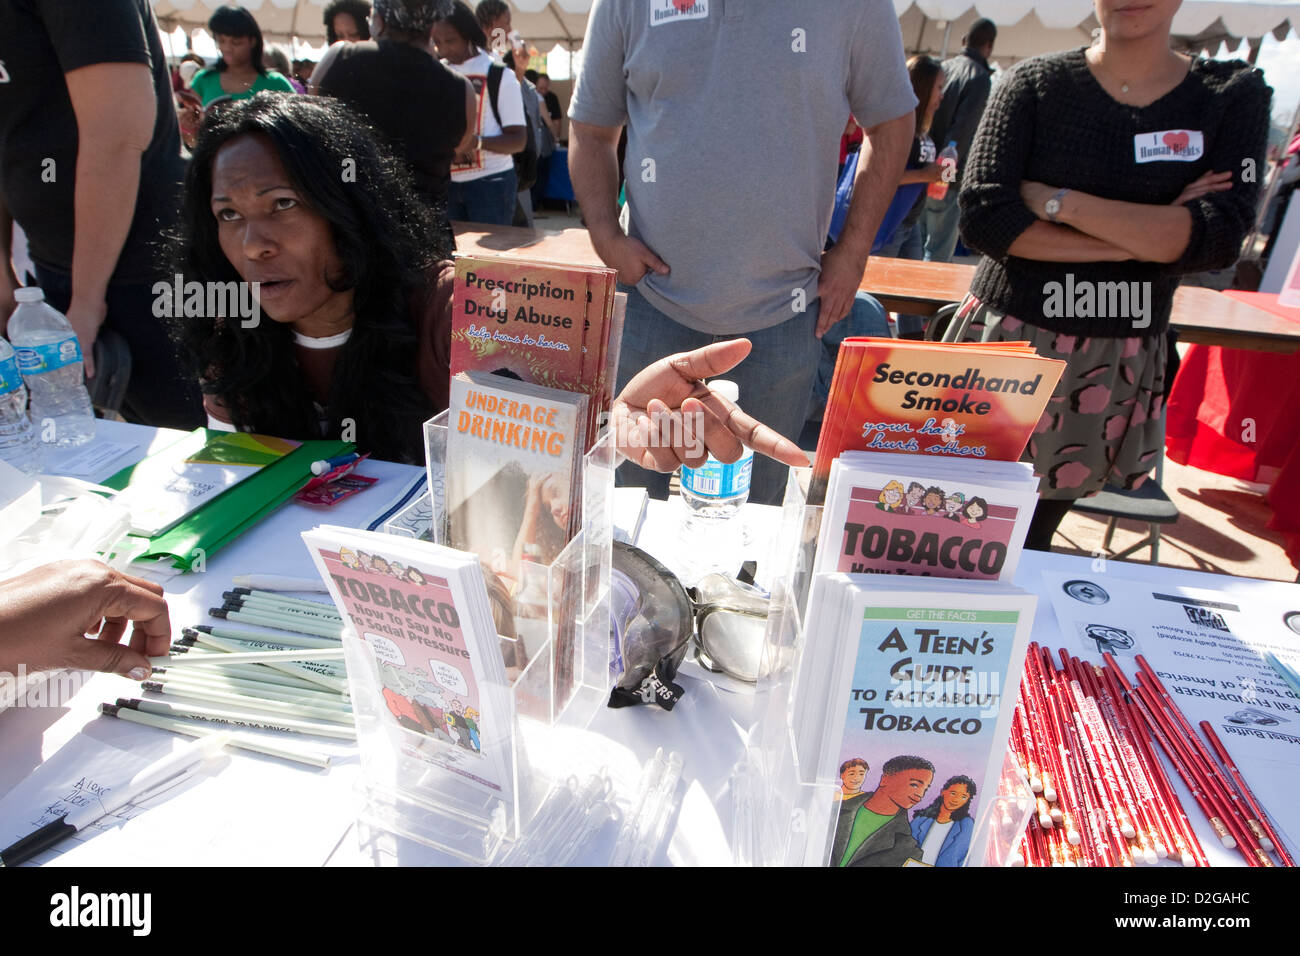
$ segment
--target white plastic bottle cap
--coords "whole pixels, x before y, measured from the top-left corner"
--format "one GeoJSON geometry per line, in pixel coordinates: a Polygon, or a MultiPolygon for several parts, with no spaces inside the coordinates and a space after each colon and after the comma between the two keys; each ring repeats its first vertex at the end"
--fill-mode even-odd
{"type": "Polygon", "coordinates": [[[712,380],[707,383],[710,390],[722,397],[734,403],[739,402],[739,389],[737,383],[727,380],[712,380]]]}
{"type": "Polygon", "coordinates": [[[21,303],[27,303],[40,302],[44,301],[44,295],[42,290],[38,287],[22,287],[14,290],[14,297],[16,302],[21,303]]]}

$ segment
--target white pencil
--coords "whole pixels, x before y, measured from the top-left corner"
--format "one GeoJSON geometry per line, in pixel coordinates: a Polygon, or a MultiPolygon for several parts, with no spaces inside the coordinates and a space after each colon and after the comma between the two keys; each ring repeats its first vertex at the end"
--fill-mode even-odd
{"type": "Polygon", "coordinates": [[[185,699],[205,701],[254,709],[281,716],[296,717],[309,717],[338,723],[353,724],[352,711],[341,706],[319,706],[290,701],[282,701],[196,685],[146,681],[141,683],[144,690],[185,699]]]}
{"type": "MultiPolygon", "coordinates": [[[[245,680],[258,681],[291,690],[302,690],[319,691],[321,686],[281,672],[264,665],[249,664],[251,665],[232,665],[222,669],[221,674],[245,680]]],[[[155,668],[154,676],[160,676],[167,673],[166,668],[155,668]]]]}
{"type": "Polygon", "coordinates": [[[270,614],[263,614],[251,611],[236,611],[219,608],[211,608],[209,614],[213,617],[238,623],[245,623],[268,627],[274,629],[338,639],[342,636],[343,626],[313,621],[307,619],[295,620],[270,614]]]}
{"type": "Polygon", "coordinates": [[[342,623],[342,618],[333,605],[305,602],[290,602],[274,597],[264,597],[231,591],[223,593],[223,604],[229,609],[263,610],[285,615],[320,620],[330,623],[342,623]]]}
{"type": "MultiPolygon", "coordinates": [[[[329,662],[312,661],[300,663],[268,662],[251,666],[263,666],[339,693],[347,693],[346,668],[329,662]]],[[[269,644],[262,648],[256,645],[263,642],[243,642],[215,637],[197,632],[193,638],[194,643],[205,648],[211,648],[223,653],[240,653],[273,650],[293,650],[269,644]]]]}
{"type": "Polygon", "coordinates": [[[235,575],[232,580],[235,586],[257,590],[280,591],[327,592],[327,588],[321,578],[302,578],[268,574],[235,575]]]}
{"type": "Polygon", "coordinates": [[[206,721],[231,725],[349,739],[356,739],[355,727],[336,723],[303,721],[245,711],[204,706],[192,704],[186,705],[143,699],[118,698],[117,706],[163,716],[206,721]]]}
{"type": "Polygon", "coordinates": [[[310,661],[337,661],[343,659],[343,649],[308,649],[277,651],[269,650],[263,651],[219,653],[150,657],[151,666],[175,667],[202,666],[221,666],[225,664],[284,663],[310,661]]]}
{"type": "Polygon", "coordinates": [[[227,640],[235,640],[245,642],[254,642],[257,647],[288,649],[295,647],[320,648],[336,648],[340,646],[340,639],[285,632],[275,634],[220,626],[202,625],[183,629],[183,636],[192,637],[201,633],[227,640]]]}
{"type": "Polygon", "coordinates": [[[344,699],[336,693],[320,688],[311,690],[286,688],[278,685],[260,681],[224,676],[219,672],[183,671],[173,670],[155,674],[151,679],[167,684],[206,687],[291,703],[299,702],[313,706],[336,706],[345,704],[344,699]]]}
{"type": "MultiPolygon", "coordinates": [[[[218,728],[199,722],[138,711],[125,707],[105,703],[100,705],[100,711],[106,715],[132,722],[191,736],[197,737],[229,733],[218,728]]],[[[332,759],[326,754],[300,750],[257,739],[241,733],[230,733],[229,747],[255,752],[319,768],[328,768],[332,759]]]]}

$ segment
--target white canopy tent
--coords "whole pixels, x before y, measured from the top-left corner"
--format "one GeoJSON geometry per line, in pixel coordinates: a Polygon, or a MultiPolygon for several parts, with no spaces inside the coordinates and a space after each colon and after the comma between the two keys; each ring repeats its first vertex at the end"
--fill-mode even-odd
{"type": "MultiPolygon", "coordinates": [[[[908,51],[943,55],[960,50],[960,40],[974,20],[982,16],[994,20],[999,30],[994,57],[1003,66],[1037,54],[1088,44],[1099,25],[1094,15],[1092,0],[974,0],[893,0],[908,51]]],[[[1271,33],[1280,41],[1300,24],[1300,2],[1257,2],[1253,0],[1185,0],[1172,25],[1176,41],[1183,50],[1214,56],[1223,49],[1247,59],[1256,55],[1263,37],[1271,33]]]]}
{"type": "MultiPolygon", "coordinates": [[[[893,0],[909,53],[955,51],[966,28],[979,16],[987,16],[1000,26],[997,58],[1004,63],[1088,42],[1097,25],[1091,0],[950,0],[893,0]]],[[[1300,2],[1260,2],[1256,0],[1185,0],[1173,26],[1183,46],[1213,54],[1224,44],[1231,52],[1245,39],[1254,49],[1269,32],[1282,40],[1300,21],[1300,2]]],[[[558,44],[572,50],[580,46],[592,0],[510,0],[515,28],[542,50],[558,44]]],[[[282,41],[295,37],[318,44],[324,36],[323,9],[328,0],[243,0],[270,39],[282,41]]],[[[189,30],[201,28],[221,0],[152,0],[158,19],[168,33],[177,25],[189,30]]]]}
{"type": "MultiPolygon", "coordinates": [[[[581,45],[592,0],[510,0],[513,27],[533,45],[544,52],[557,44],[573,50],[581,45]]],[[[266,37],[273,41],[286,42],[295,37],[316,45],[324,41],[323,11],[329,0],[243,0],[239,3],[253,13],[266,37]]],[[[155,13],[164,31],[171,32],[177,25],[188,31],[203,28],[214,9],[221,5],[221,0],[151,0],[155,13]]]]}

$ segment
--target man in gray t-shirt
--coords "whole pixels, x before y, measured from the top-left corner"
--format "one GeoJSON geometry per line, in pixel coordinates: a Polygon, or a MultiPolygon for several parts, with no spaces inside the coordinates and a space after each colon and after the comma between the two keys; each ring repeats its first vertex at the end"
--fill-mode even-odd
{"type": "MultiPolygon", "coordinates": [[[[915,107],[897,21],[889,0],[595,0],[571,108],[571,176],[595,249],[631,291],[619,373],[619,388],[640,368],[668,354],[743,334],[754,342],[753,354],[727,377],[737,381],[745,409],[789,437],[799,437],[820,355],[820,335],[850,311],[880,219],[896,190],[913,135],[915,107]],[[837,247],[823,255],[833,204],[840,135],[851,112],[868,133],[848,221],[837,247]],[[624,226],[617,219],[617,146],[622,126],[628,130],[624,226]]],[[[751,500],[779,503],[785,468],[756,459],[751,500]]]]}

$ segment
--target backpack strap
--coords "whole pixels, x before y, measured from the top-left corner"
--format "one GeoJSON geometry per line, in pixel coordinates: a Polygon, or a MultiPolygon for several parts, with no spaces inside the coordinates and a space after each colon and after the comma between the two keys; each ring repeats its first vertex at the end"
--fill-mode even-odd
{"type": "Polygon", "coordinates": [[[489,67],[487,79],[487,88],[491,107],[499,128],[504,129],[498,107],[499,93],[505,69],[503,65],[492,63],[489,67]]]}

